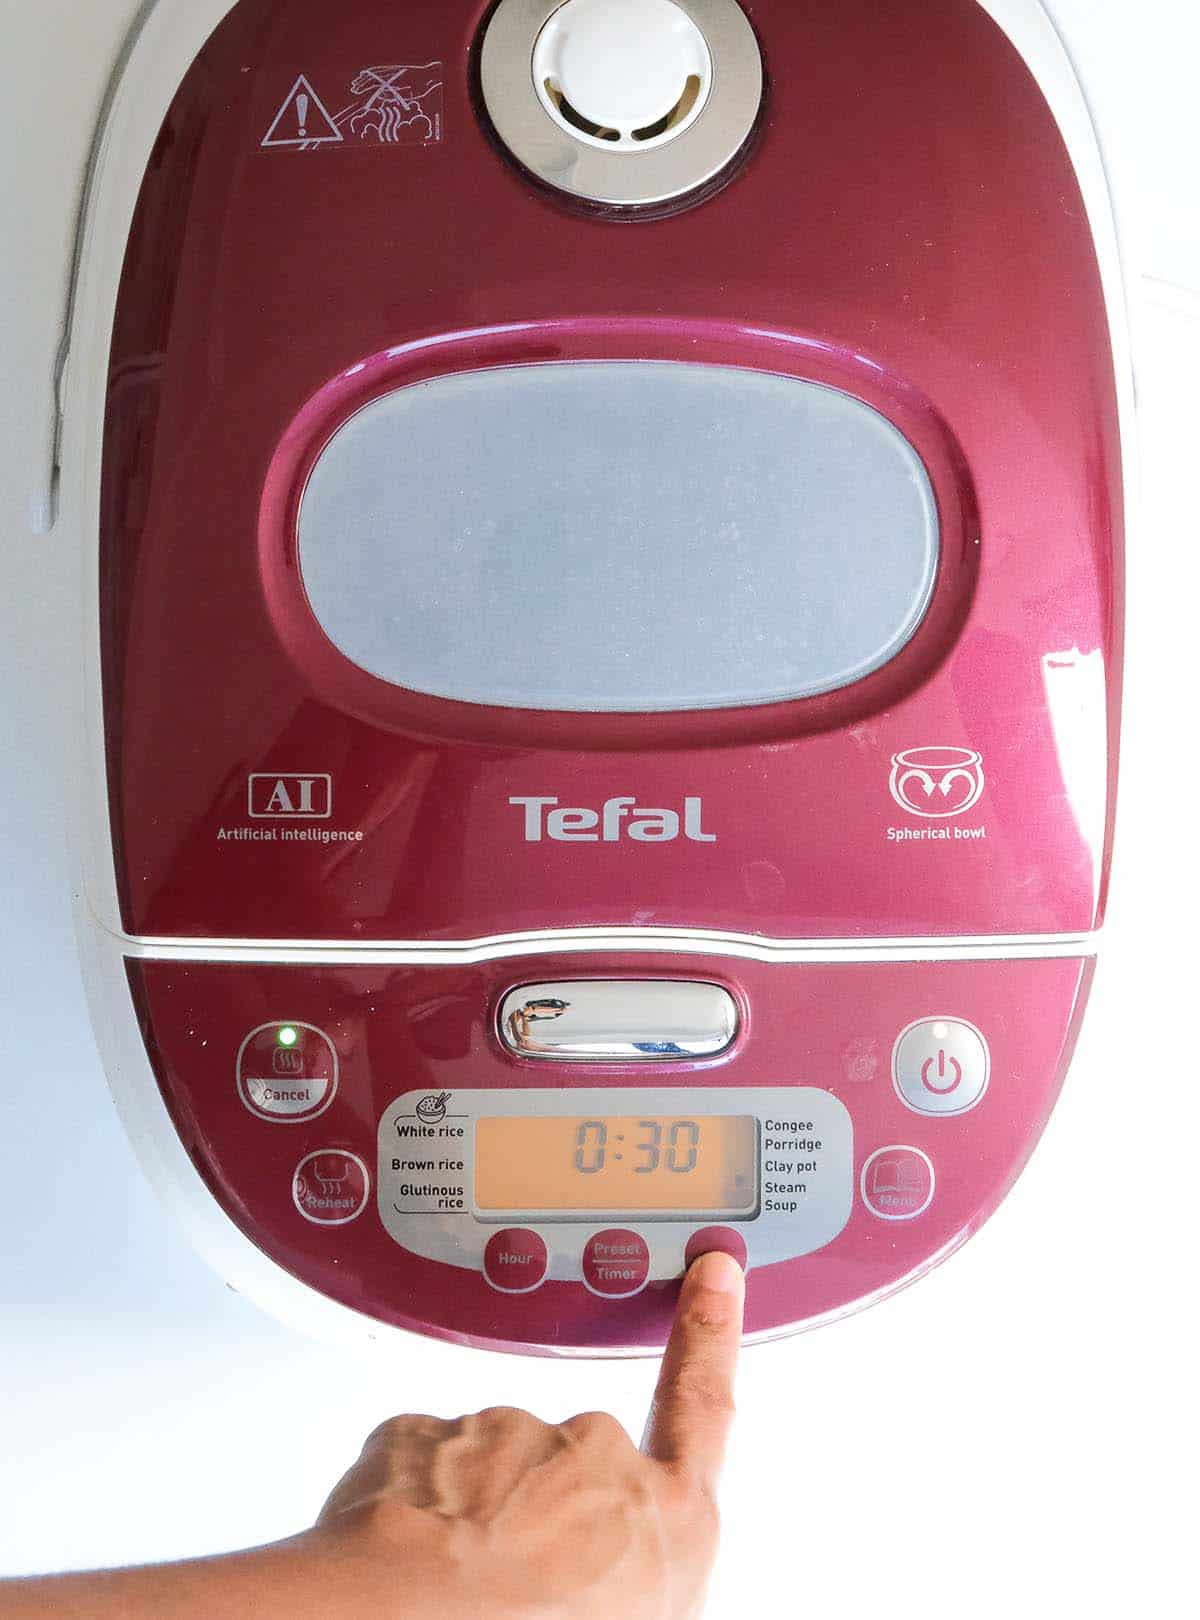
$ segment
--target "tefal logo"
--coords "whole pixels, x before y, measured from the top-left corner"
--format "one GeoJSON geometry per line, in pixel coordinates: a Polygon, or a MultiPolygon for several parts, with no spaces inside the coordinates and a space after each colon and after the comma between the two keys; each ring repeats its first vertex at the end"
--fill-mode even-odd
{"type": "Polygon", "coordinates": [[[296,820],[330,819],[332,813],[332,779],[330,775],[301,773],[282,775],[262,774],[251,775],[249,782],[249,814],[251,819],[296,820]]]}
{"type": "Polygon", "coordinates": [[[673,842],[681,838],[702,843],[717,842],[716,834],[705,831],[703,825],[703,803],[700,797],[685,797],[682,810],[641,807],[633,796],[618,796],[608,799],[599,810],[577,806],[561,807],[558,797],[510,797],[510,805],[522,810],[526,842],[539,842],[545,838],[559,842],[600,842],[613,843],[629,840],[641,843],[673,842]]]}

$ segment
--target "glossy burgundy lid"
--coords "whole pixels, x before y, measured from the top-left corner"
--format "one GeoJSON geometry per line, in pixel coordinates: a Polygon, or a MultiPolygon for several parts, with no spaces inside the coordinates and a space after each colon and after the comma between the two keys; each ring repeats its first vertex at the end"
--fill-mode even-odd
{"type": "MultiPolygon", "coordinates": [[[[846,0],[834,10],[769,0],[750,6],[770,79],[757,141],[723,190],[669,217],[631,222],[537,190],[497,148],[478,107],[472,64],[484,7],[464,0],[412,0],[402,7],[242,0],[210,39],[171,106],[137,206],[116,316],[105,444],[101,549],[105,689],[114,838],[125,927],[142,935],[421,941],[581,926],[662,925],[792,938],[1063,934],[1090,929],[1101,902],[1115,744],[1120,473],[1112,361],[1097,264],[1079,191],[1057,128],[1028,70],[982,8],[956,0],[846,0]],[[918,632],[894,661],[841,692],[753,709],[633,716],[540,714],[420,696],[371,676],[335,648],[309,610],[297,564],[296,514],[307,471],[346,416],[389,390],[475,367],[593,359],[693,361],[767,370],[840,387],[889,416],[920,454],[937,498],[943,550],[932,602],[918,632]],[[383,143],[367,118],[308,148],[267,139],[301,74],[333,120],[352,105],[367,64],[441,64],[435,111],[383,143]],[[712,841],[529,843],[517,799],[533,795],[594,811],[615,794],[676,813],[697,797],[712,841]],[[948,825],[894,794],[896,757],[926,747],[978,758],[983,791],[971,810],[948,825]],[[252,811],[256,791],[300,772],[329,782],[329,812],[288,842],[252,811]]],[[[941,777],[907,784],[940,808],[941,777]]]]}

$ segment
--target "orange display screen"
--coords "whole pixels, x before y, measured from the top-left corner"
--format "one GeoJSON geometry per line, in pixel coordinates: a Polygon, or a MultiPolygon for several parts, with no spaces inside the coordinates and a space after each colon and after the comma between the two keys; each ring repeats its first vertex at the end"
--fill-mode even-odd
{"type": "Polygon", "coordinates": [[[754,1116],[644,1116],[620,1117],[505,1116],[480,1118],[475,1125],[475,1205],[481,1215],[545,1214],[549,1216],[638,1214],[661,1219],[707,1216],[752,1217],[758,1210],[758,1127],[754,1116]]]}

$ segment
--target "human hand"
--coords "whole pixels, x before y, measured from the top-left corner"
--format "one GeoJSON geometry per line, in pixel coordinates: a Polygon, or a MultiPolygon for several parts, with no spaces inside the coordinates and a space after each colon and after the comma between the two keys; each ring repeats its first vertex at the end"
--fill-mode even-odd
{"type": "Polygon", "coordinates": [[[641,1451],[612,1417],[590,1413],[553,1426],[517,1410],[497,1409],[452,1421],[416,1416],[395,1417],[371,1434],[358,1461],[332,1493],[310,1538],[313,1555],[352,1578],[360,1614],[387,1620],[614,1620],[693,1620],[700,1614],[718,1540],[717,1488],[733,1414],[733,1382],[743,1322],[744,1280],[736,1261],[717,1253],[697,1260],[685,1280],[641,1451]]]}
{"type": "Polygon", "coordinates": [[[697,1620],[717,1546],[716,1490],[733,1413],[732,1388],[743,1320],[744,1280],[734,1260],[716,1253],[699,1259],[686,1276],[641,1452],[612,1418],[596,1413],[551,1426],[519,1411],[495,1410],[450,1422],[419,1416],[394,1418],[370,1436],[359,1460],[333,1492],[315,1528],[283,1542],[243,1553],[141,1569],[0,1582],[0,1620],[210,1620],[214,1614],[272,1620],[618,1620],[697,1620]]]}

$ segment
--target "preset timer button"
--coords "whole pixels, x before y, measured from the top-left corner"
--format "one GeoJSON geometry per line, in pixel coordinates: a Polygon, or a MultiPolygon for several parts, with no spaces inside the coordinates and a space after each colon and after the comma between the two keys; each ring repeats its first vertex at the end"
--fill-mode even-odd
{"type": "Polygon", "coordinates": [[[310,1120],[323,1113],[333,1100],[338,1084],[338,1058],[331,1038],[313,1025],[285,1020],[262,1025],[247,1034],[239,1050],[237,1061],[237,1086],[245,1108],[262,1119],[295,1123],[310,1120]]]}
{"type": "Polygon", "coordinates": [[[545,1280],[548,1268],[548,1256],[546,1244],[538,1234],[526,1229],[504,1229],[491,1237],[485,1249],[483,1269],[487,1281],[497,1291],[509,1294],[533,1293],[545,1280]]]}
{"type": "Polygon", "coordinates": [[[918,1149],[904,1145],[893,1145],[877,1149],[864,1163],[860,1178],[860,1191],[863,1203],[871,1214],[882,1220],[895,1222],[911,1220],[923,1214],[932,1202],[935,1186],[935,1174],[931,1160],[918,1149]]]}
{"type": "Polygon", "coordinates": [[[582,1269],[585,1286],[594,1294],[607,1298],[628,1298],[644,1289],[649,1277],[650,1253],[647,1241],[635,1232],[621,1229],[612,1229],[594,1235],[587,1243],[582,1257],[582,1269]]]}
{"type": "Polygon", "coordinates": [[[893,1083],[900,1098],[912,1111],[929,1115],[950,1116],[964,1114],[980,1103],[989,1083],[990,1055],[986,1040],[977,1028],[964,1020],[949,1018],[925,1018],[910,1025],[900,1034],[893,1051],[893,1083]]]}
{"type": "Polygon", "coordinates": [[[364,1162],[354,1154],[338,1149],[323,1149],[308,1155],[299,1163],[293,1175],[292,1194],[296,1208],[305,1219],[317,1225],[336,1226],[347,1224],[361,1215],[367,1204],[370,1190],[370,1175],[364,1162]]]}

